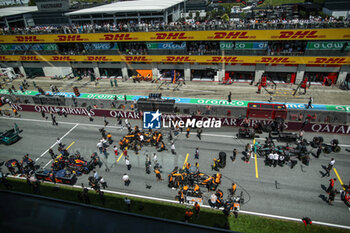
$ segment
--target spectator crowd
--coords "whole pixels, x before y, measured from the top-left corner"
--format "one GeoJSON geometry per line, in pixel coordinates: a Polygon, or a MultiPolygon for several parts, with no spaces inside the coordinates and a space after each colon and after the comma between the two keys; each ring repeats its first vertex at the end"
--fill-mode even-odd
{"type": "Polygon", "coordinates": [[[138,22],[134,20],[125,21],[123,22],[118,20],[118,23],[109,22],[63,25],[39,25],[31,27],[4,27],[0,28],[0,34],[10,35],[11,34],[61,34],[90,33],[123,32],[140,32],[163,31],[173,31],[218,30],[229,30],[252,29],[257,29],[261,30],[268,29],[290,29],[325,28],[343,28],[349,27],[349,19],[337,19],[333,17],[326,18],[311,16],[306,19],[295,18],[293,19],[278,18],[274,19],[242,19],[225,21],[221,19],[216,19],[199,21],[193,20],[181,21],[166,23],[159,20],[143,21],[138,22]]]}
{"type": "MultiPolygon", "coordinates": [[[[100,50],[92,48],[86,49],[83,44],[93,44],[91,43],[63,43],[57,44],[56,50],[39,50],[31,49],[23,50],[19,49],[5,50],[0,49],[0,54],[5,55],[84,55],[157,55],[165,55],[176,51],[176,54],[181,55],[221,55],[220,42],[204,41],[191,41],[186,43],[186,47],[182,50],[174,50],[170,49],[154,50],[150,51],[147,47],[147,42],[130,42],[118,43],[118,49],[108,49],[100,50]]],[[[289,55],[297,56],[304,55],[307,44],[305,41],[269,41],[265,49],[255,50],[257,49],[240,49],[239,47],[235,48],[235,42],[223,42],[226,43],[231,43],[232,47],[225,50],[225,55],[246,55],[245,53],[249,52],[258,55],[266,55],[270,56],[289,55]]]]}

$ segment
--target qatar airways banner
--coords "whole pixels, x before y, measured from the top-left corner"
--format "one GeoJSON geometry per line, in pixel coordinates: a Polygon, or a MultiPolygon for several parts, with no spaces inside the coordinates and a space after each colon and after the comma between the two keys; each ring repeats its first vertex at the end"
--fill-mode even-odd
{"type": "MultiPolygon", "coordinates": [[[[112,110],[96,109],[92,109],[88,110],[87,108],[75,107],[47,106],[34,105],[14,104],[13,106],[19,111],[40,112],[51,113],[66,113],[70,115],[75,115],[88,116],[89,112],[92,116],[100,117],[107,116],[105,117],[119,118],[117,117],[136,120],[142,120],[142,113],[140,113],[129,111],[112,110]]],[[[304,126],[302,122],[285,122],[285,130],[297,131],[302,128],[305,132],[326,133],[343,134],[350,135],[350,126],[346,125],[326,124],[310,123],[304,126]]],[[[209,119],[213,119],[221,121],[221,126],[226,126],[241,127],[243,124],[243,119],[237,118],[222,118],[207,116],[198,116],[182,115],[162,114],[162,118],[167,122],[180,120],[185,121],[188,119],[193,119],[205,121],[209,119]]],[[[271,123],[271,120],[252,120],[248,123],[250,127],[254,127],[260,121],[263,125],[271,123]]]]}

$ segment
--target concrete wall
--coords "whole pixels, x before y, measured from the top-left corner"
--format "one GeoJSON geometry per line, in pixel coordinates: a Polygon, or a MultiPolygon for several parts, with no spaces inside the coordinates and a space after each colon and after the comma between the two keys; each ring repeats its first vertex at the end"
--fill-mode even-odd
{"type": "Polygon", "coordinates": [[[345,81],[347,76],[349,72],[347,68],[347,67],[344,66],[343,68],[342,66],[339,72],[337,80],[337,84],[339,85],[345,81]]]}
{"type": "Polygon", "coordinates": [[[44,66],[46,67],[42,67],[45,75],[46,76],[52,77],[56,75],[59,76],[65,76],[73,72],[72,67],[58,67],[44,66]]]}

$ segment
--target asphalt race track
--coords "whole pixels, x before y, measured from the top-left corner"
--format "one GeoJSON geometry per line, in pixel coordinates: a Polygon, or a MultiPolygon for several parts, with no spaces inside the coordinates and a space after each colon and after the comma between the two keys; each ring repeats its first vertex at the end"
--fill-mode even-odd
{"type": "MultiPolygon", "coordinates": [[[[350,136],[324,134],[325,142],[329,143],[330,139],[337,138],[342,146],[341,153],[321,154],[319,159],[311,156],[310,166],[301,165],[300,161],[293,169],[288,166],[274,168],[265,166],[263,158],[257,158],[257,170],[253,157],[248,165],[242,161],[242,153],[239,153],[234,163],[227,157],[227,166],[219,171],[223,174],[222,184],[218,187],[224,191],[224,200],[227,196],[228,190],[234,180],[238,185],[237,193],[243,191],[245,202],[241,210],[298,218],[308,216],[314,221],[318,221],[349,226],[350,213],[349,209],[340,199],[338,194],[332,207],[325,202],[328,196],[325,190],[329,185],[329,177],[322,178],[321,174],[324,170],[321,165],[326,166],[332,157],[336,159],[335,168],[345,185],[348,185],[350,177],[350,153],[344,149],[350,149],[350,136]]],[[[217,158],[220,151],[226,152],[230,157],[234,148],[241,152],[247,143],[252,143],[252,140],[239,140],[233,138],[239,128],[223,128],[219,129],[204,129],[201,142],[193,131],[188,140],[183,132],[175,140],[177,155],[171,155],[169,140],[165,139],[169,151],[157,152],[158,160],[162,167],[162,175],[164,181],[157,182],[153,172],[149,175],[145,173],[145,153],[151,155],[156,151],[154,147],[143,147],[138,156],[132,150],[128,151],[132,168],[128,172],[123,157],[118,162],[111,145],[108,149],[109,154],[107,158],[100,156],[104,163],[102,167],[97,169],[99,175],[104,177],[107,182],[109,190],[174,200],[178,190],[167,188],[167,176],[175,166],[182,167],[189,152],[188,163],[200,162],[200,171],[211,175],[215,173],[211,168],[213,157],[217,158]],[[131,180],[130,186],[125,187],[122,178],[123,173],[128,173],[131,180]],[[199,161],[194,160],[194,151],[197,146],[200,152],[199,161]],[[146,185],[151,185],[151,189],[146,189],[146,185]],[[108,166],[109,171],[105,172],[108,166]]],[[[22,139],[10,146],[0,145],[0,161],[6,161],[14,158],[20,160],[26,153],[42,167],[50,168],[51,158],[47,150],[56,143],[56,138],[65,135],[62,141],[66,146],[71,145],[68,151],[72,154],[78,150],[83,157],[89,160],[92,153],[98,151],[96,145],[101,136],[98,130],[103,126],[103,118],[96,118],[91,124],[87,117],[71,116],[65,118],[57,116],[58,126],[53,126],[50,120],[43,119],[40,114],[21,112],[22,118],[0,118],[0,128],[1,132],[13,127],[15,121],[23,132],[21,133],[22,139]]],[[[127,133],[127,129],[121,129],[116,126],[116,120],[109,118],[110,123],[106,131],[111,132],[115,145],[127,133]]],[[[88,175],[84,175],[78,178],[77,185],[83,183],[88,186],[88,175]]],[[[330,176],[337,179],[335,189],[343,190],[333,169],[330,176]]],[[[206,204],[211,193],[207,193],[206,189],[202,188],[206,204]]],[[[305,138],[312,139],[316,134],[306,133],[305,138]]],[[[130,121],[133,126],[142,122],[130,121]]],[[[53,148],[57,154],[57,144],[53,148]]],[[[8,171],[4,166],[2,171],[8,171]]]]}

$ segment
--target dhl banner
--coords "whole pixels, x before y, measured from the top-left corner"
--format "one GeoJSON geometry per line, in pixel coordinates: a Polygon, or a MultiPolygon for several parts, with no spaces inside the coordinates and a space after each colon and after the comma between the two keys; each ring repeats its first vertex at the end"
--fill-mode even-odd
{"type": "Polygon", "coordinates": [[[51,43],[74,42],[111,42],[115,41],[120,42],[147,41],[198,41],[202,40],[219,41],[235,41],[278,40],[343,40],[350,39],[350,29],[309,29],[305,30],[244,30],[222,31],[182,31],[160,32],[148,32],[102,33],[80,34],[56,34],[34,35],[0,35],[0,43],[51,43]]]}
{"type": "Polygon", "coordinates": [[[65,62],[124,62],[129,63],[138,62],[149,63],[153,62],[160,63],[220,63],[233,64],[254,63],[277,64],[312,64],[317,65],[322,64],[345,65],[350,65],[350,57],[297,57],[275,56],[175,56],[147,55],[123,56],[113,55],[109,56],[93,55],[84,56],[76,55],[69,56],[65,55],[36,56],[36,55],[0,55],[0,61],[20,61],[65,62]]]}

